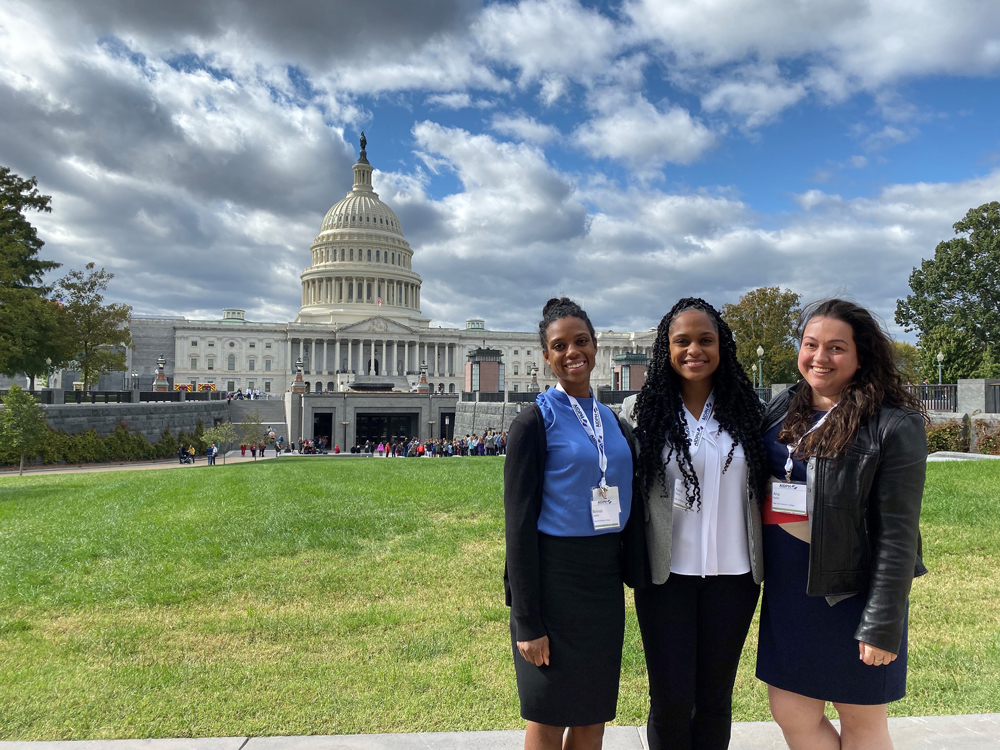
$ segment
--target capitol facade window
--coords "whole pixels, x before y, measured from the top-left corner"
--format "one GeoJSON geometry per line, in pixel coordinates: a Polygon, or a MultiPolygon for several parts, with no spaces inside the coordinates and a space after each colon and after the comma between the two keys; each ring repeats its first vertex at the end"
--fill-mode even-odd
{"type": "Polygon", "coordinates": [[[212,358],[208,358],[207,361],[207,369],[211,371],[212,370],[214,370],[214,359],[212,358]]]}
{"type": "Polygon", "coordinates": [[[248,361],[248,368],[251,372],[255,370],[255,359],[251,358],[248,361]]]}
{"type": "Polygon", "coordinates": [[[271,371],[272,361],[271,359],[265,359],[264,362],[264,370],[267,371],[271,371]]]}
{"type": "Polygon", "coordinates": [[[197,369],[197,358],[191,358],[190,363],[191,361],[190,368],[193,369],[197,369]]]}
{"type": "Polygon", "coordinates": [[[231,371],[236,369],[235,364],[235,354],[229,354],[227,361],[227,369],[231,371]]]}

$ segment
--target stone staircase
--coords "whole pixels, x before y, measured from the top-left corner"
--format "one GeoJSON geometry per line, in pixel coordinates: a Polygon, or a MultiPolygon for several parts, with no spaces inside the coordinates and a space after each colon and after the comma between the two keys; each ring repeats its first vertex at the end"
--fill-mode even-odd
{"type": "Polygon", "coordinates": [[[255,411],[259,412],[260,420],[263,426],[272,428],[278,436],[283,436],[286,442],[290,440],[286,422],[284,400],[233,400],[230,404],[230,420],[237,425],[245,421],[249,421],[255,411]]]}

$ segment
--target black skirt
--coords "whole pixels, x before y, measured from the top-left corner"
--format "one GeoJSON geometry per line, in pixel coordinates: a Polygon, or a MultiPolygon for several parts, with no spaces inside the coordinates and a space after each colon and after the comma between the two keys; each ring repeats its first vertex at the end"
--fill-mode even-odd
{"type": "Polygon", "coordinates": [[[620,535],[616,533],[587,537],[558,537],[539,533],[539,554],[541,617],[550,642],[550,665],[537,667],[526,661],[517,649],[513,619],[511,623],[512,647],[522,719],[557,727],[580,726],[609,722],[615,718],[617,705],[624,634],[624,594],[621,569],[620,535]]]}
{"type": "Polygon", "coordinates": [[[861,620],[866,603],[865,595],[856,595],[830,606],[824,597],[808,596],[806,592],[809,561],[809,544],[798,539],[776,525],[764,525],[765,580],[760,619],[756,677],[767,684],[815,699],[847,704],[880,705],[901,699],[905,696],[907,669],[907,623],[905,619],[900,652],[895,660],[886,666],[865,665],[859,658],[859,647],[854,635],[861,620]]]}

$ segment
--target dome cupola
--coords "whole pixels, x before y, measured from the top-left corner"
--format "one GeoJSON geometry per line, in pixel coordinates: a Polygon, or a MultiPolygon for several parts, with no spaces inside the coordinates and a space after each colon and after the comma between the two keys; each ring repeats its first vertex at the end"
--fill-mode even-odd
{"type": "Polygon", "coordinates": [[[398,318],[411,324],[419,324],[427,320],[420,316],[420,277],[411,270],[412,251],[404,237],[398,218],[373,189],[373,168],[367,158],[365,137],[362,132],[360,156],[353,166],[354,183],[350,192],[326,213],[319,232],[311,247],[312,263],[301,275],[303,290],[299,322],[348,322],[376,315],[398,318]]]}

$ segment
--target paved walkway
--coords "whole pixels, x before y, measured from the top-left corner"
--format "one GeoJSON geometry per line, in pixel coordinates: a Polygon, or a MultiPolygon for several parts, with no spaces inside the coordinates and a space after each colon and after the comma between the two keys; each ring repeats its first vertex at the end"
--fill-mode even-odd
{"type": "MultiPolygon", "coordinates": [[[[476,732],[281,737],[127,740],[61,742],[0,742],[0,750],[522,750],[523,731],[476,732]]],[[[995,750],[1000,747],[1000,714],[899,718],[889,720],[895,750],[995,750]]],[[[786,746],[776,725],[772,723],[735,723],[730,750],[783,750],[786,746]]],[[[648,750],[644,727],[610,727],[605,733],[604,750],[648,750]]]]}
{"type": "MultiPolygon", "coordinates": [[[[48,465],[41,467],[25,468],[24,476],[33,475],[83,473],[114,471],[133,471],[171,469],[188,469],[207,466],[207,459],[203,454],[196,456],[196,464],[180,464],[179,459],[175,457],[170,459],[147,461],[107,463],[78,466],[48,465]]],[[[228,452],[225,465],[255,461],[248,452],[245,457],[241,456],[239,449],[228,452]]],[[[0,471],[0,477],[9,476],[18,476],[16,466],[11,470],[0,471]]],[[[276,457],[273,450],[268,450],[266,456],[259,457],[255,460],[272,459],[276,457]]],[[[221,454],[217,459],[217,466],[224,466],[221,454]]]]}

